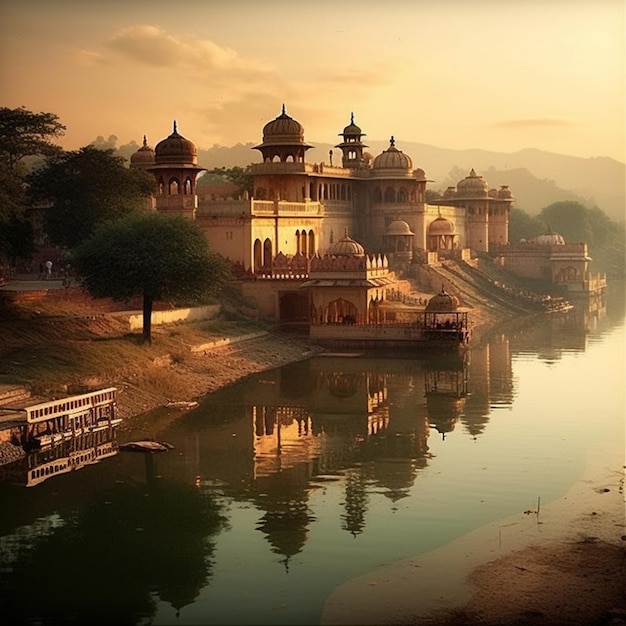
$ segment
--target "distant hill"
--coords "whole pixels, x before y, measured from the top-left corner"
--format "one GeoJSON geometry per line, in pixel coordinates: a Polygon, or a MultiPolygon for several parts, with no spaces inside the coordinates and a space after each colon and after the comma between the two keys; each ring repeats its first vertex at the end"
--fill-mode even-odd
{"type": "MultiPolygon", "coordinates": [[[[396,139],[396,147],[411,157],[414,167],[423,168],[431,181],[428,188],[443,191],[449,185],[454,185],[474,168],[493,187],[508,184],[516,200],[515,206],[533,215],[553,202],[570,200],[580,202],[589,207],[596,206],[615,221],[623,221],[626,217],[626,165],[608,157],[582,158],[546,152],[535,149],[526,149],[512,153],[501,153],[475,149],[467,150],[452,150],[415,142],[406,142],[396,139]]],[[[207,149],[198,148],[198,163],[205,168],[244,166],[261,160],[261,154],[252,148],[257,144],[252,142],[228,147],[217,144],[207,149]]],[[[341,163],[341,151],[330,144],[309,142],[316,146],[307,152],[307,161],[329,163],[329,151],[333,149],[333,164],[341,163]]],[[[389,147],[389,141],[367,141],[367,151],[376,156],[389,147]]],[[[117,148],[119,154],[127,158],[140,146],[133,143],[117,148]]]]}

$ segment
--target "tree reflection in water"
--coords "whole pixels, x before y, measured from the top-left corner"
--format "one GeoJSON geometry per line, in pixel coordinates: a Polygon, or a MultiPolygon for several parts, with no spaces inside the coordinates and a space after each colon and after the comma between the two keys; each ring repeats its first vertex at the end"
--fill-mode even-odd
{"type": "Polygon", "coordinates": [[[0,572],[0,601],[3,623],[134,624],[155,614],[156,596],[168,602],[178,611],[195,600],[200,590],[209,583],[213,562],[214,543],[211,539],[225,527],[226,523],[219,504],[210,496],[200,491],[194,486],[154,479],[152,454],[146,454],[146,484],[125,482],[96,493],[81,509],[58,512],[63,521],[48,533],[29,538],[14,547],[10,567],[6,564],[0,572]]]}

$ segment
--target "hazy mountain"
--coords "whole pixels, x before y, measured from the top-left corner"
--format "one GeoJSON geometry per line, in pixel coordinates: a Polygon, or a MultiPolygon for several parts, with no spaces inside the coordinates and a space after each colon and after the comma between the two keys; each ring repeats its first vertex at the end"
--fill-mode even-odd
{"type": "MultiPolygon", "coordinates": [[[[533,215],[552,202],[571,200],[602,209],[611,219],[622,221],[626,218],[626,168],[624,164],[608,157],[582,158],[546,152],[534,149],[526,149],[512,153],[501,153],[475,149],[469,150],[454,150],[413,142],[404,142],[398,139],[395,146],[412,158],[414,168],[423,168],[430,181],[428,189],[443,191],[449,185],[454,185],[468,174],[472,168],[488,182],[490,187],[509,186],[516,200],[515,206],[533,215]]],[[[262,160],[259,151],[253,149],[256,143],[240,143],[230,147],[215,145],[207,149],[198,148],[198,163],[205,168],[244,166],[262,160]]],[[[341,164],[341,151],[332,144],[311,142],[315,147],[307,151],[307,162],[330,162],[329,150],[333,150],[333,164],[341,164]]],[[[368,152],[375,156],[390,147],[388,141],[366,141],[368,152]]],[[[135,142],[118,148],[119,153],[127,158],[139,147],[135,142]]]]}

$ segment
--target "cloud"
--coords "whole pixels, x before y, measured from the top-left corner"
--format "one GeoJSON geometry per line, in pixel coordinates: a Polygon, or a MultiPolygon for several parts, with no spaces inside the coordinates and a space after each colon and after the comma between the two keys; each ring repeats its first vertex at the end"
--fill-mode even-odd
{"type": "Polygon", "coordinates": [[[89,67],[107,63],[107,61],[103,55],[97,52],[83,49],[72,49],[69,53],[73,60],[80,65],[89,67]]]}
{"type": "Polygon", "coordinates": [[[107,41],[108,47],[138,63],[158,68],[172,68],[183,65],[201,72],[210,71],[245,71],[249,70],[262,71],[266,69],[258,62],[241,59],[235,50],[220,46],[212,41],[189,36],[175,36],[158,27],[150,25],[137,25],[121,29],[107,41]]]}
{"type": "Polygon", "coordinates": [[[536,119],[530,118],[528,119],[506,120],[492,124],[492,127],[504,129],[522,129],[568,127],[576,125],[569,120],[553,118],[542,118],[536,119]]]}
{"type": "Polygon", "coordinates": [[[158,67],[175,66],[181,62],[183,47],[179,41],[161,29],[152,26],[144,25],[121,29],[108,42],[109,47],[140,63],[158,67]]]}

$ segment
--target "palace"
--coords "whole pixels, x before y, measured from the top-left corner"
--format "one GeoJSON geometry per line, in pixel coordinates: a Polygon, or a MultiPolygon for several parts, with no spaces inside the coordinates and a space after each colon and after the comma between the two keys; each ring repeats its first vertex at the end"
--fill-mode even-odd
{"type": "MultiPolygon", "coordinates": [[[[308,163],[304,157],[312,146],[305,141],[303,126],[286,112],[284,104],[280,115],[264,125],[261,142],[253,148],[259,151],[263,161],[251,164],[252,194],[242,193],[237,197],[217,197],[212,189],[196,185],[199,174],[205,170],[198,163],[196,144],[179,134],[175,121],[172,133],[152,149],[144,136],[143,146],[131,156],[131,167],[145,170],[155,176],[158,190],[151,207],[162,213],[179,214],[194,220],[206,235],[211,249],[231,262],[241,276],[249,279],[241,290],[258,304],[262,316],[275,319],[307,319],[314,324],[329,317],[328,310],[312,310],[309,295],[301,287],[309,278],[312,261],[325,257],[364,256],[367,249],[369,270],[357,279],[367,282],[366,303],[349,312],[360,324],[372,319],[370,304],[388,300],[388,293],[406,290],[400,279],[415,276],[416,266],[434,264],[446,259],[469,260],[478,253],[497,254],[502,266],[521,267],[515,260],[507,262],[509,214],[514,199],[507,185],[491,190],[487,182],[472,169],[466,177],[430,203],[425,199],[428,180],[424,169],[414,167],[411,157],[401,151],[392,136],[387,149],[373,157],[363,140],[366,135],[351,116],[349,124],[339,134],[340,164],[333,164],[333,151],[329,151],[329,163],[308,163]],[[377,284],[367,276],[375,269],[377,284]]],[[[561,268],[560,277],[575,276],[581,286],[589,265],[585,247],[584,255],[570,250],[567,268],[561,268]]],[[[341,299],[354,303],[355,296],[345,297],[347,285],[335,280],[332,297],[319,293],[324,281],[316,281],[317,300],[331,302],[341,299]]]]}

